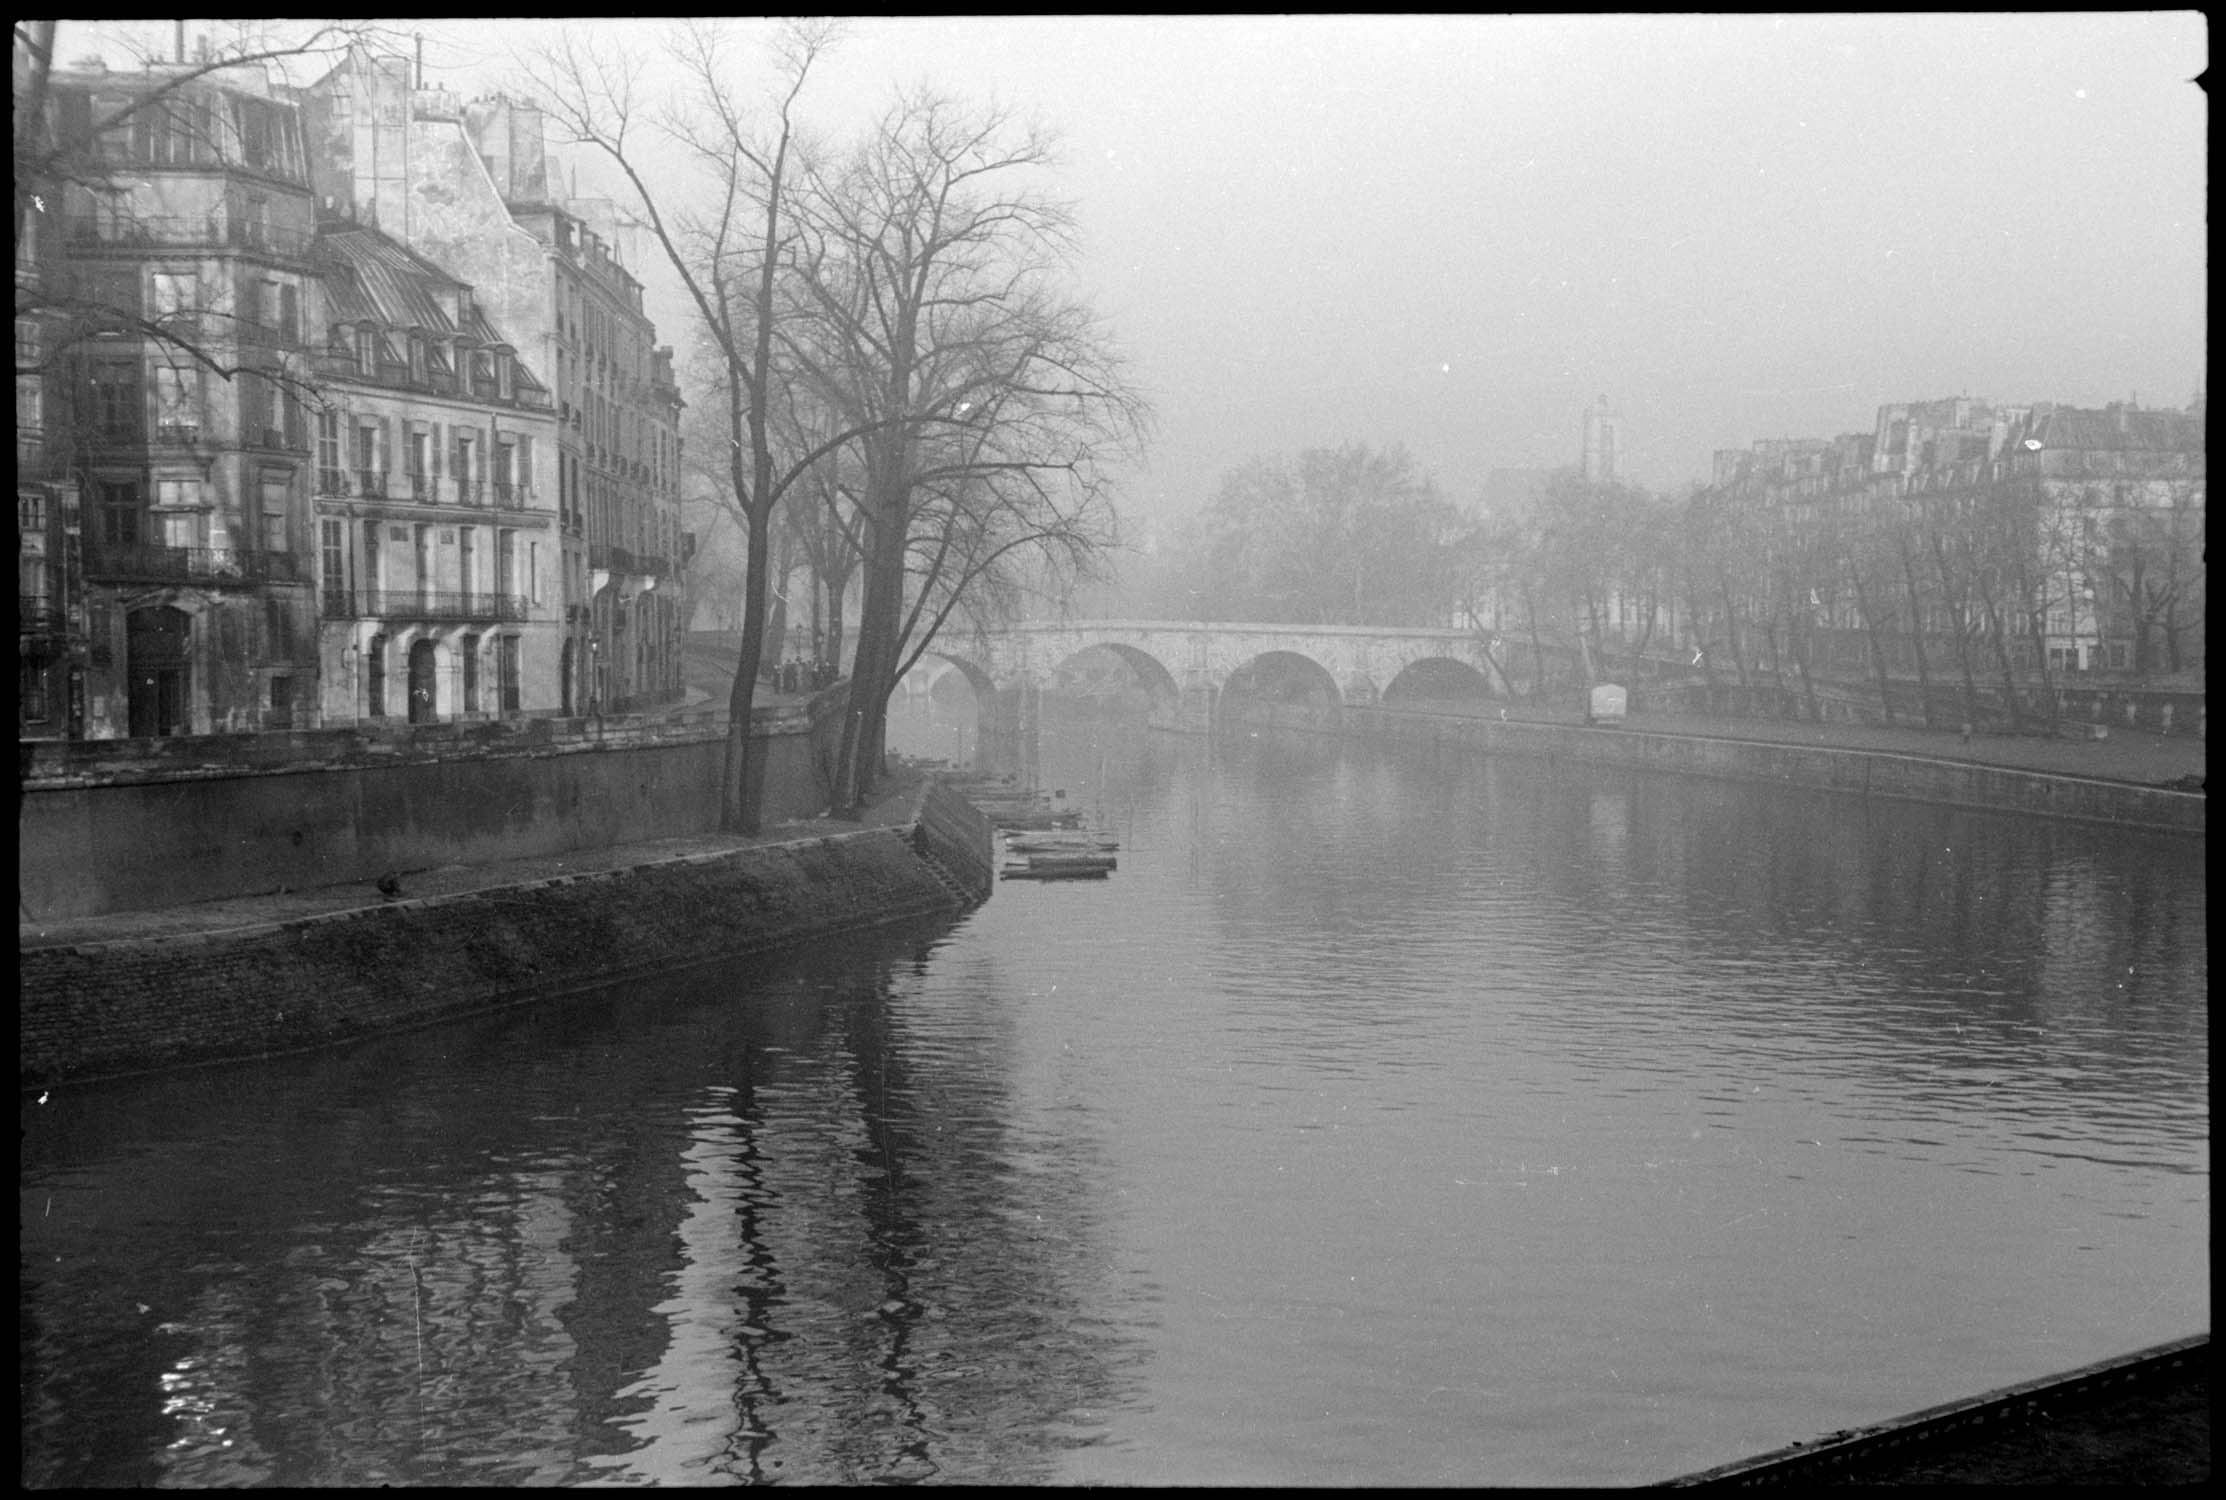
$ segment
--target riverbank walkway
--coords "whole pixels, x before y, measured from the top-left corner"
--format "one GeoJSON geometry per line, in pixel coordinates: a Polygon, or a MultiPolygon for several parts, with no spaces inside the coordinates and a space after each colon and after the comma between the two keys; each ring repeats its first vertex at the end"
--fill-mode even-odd
{"type": "Polygon", "coordinates": [[[918,775],[901,771],[888,779],[876,800],[857,823],[826,817],[769,825],[756,835],[709,833],[626,843],[601,848],[473,865],[455,864],[396,872],[401,895],[391,901],[371,882],[361,881],[198,902],[173,907],[35,922],[19,920],[19,951],[61,946],[81,947],[115,942],[194,938],[269,927],[346,910],[428,900],[636,867],[679,858],[714,856],[753,846],[815,840],[860,829],[902,823],[911,817],[918,775]]]}
{"type": "MultiPolygon", "coordinates": [[[[1966,739],[1959,731],[1722,717],[1690,714],[1634,713],[1623,722],[1625,730],[1911,755],[1946,761],[2149,785],[2175,784],[2205,775],[2206,741],[2200,738],[2112,728],[2106,738],[1974,733],[1966,739]]],[[[1459,707],[1463,716],[1499,718],[1503,705],[1510,720],[1581,725],[1585,718],[1580,711],[1489,703],[1459,707]]],[[[1432,710],[1450,710],[1452,705],[1431,705],[1432,710]]]]}
{"type": "MultiPolygon", "coordinates": [[[[2115,730],[2104,740],[1975,734],[1966,741],[1958,732],[1639,713],[1626,720],[1625,730],[1777,742],[1920,756],[2053,774],[2157,785],[2205,775],[2204,740],[2115,730]]],[[[869,812],[864,826],[826,818],[770,826],[757,836],[699,834],[488,864],[397,871],[404,902],[521,885],[770,843],[807,840],[906,817],[910,804],[910,779],[899,775],[869,812]]],[[[272,925],[388,901],[371,882],[358,882],[39,923],[19,920],[19,950],[165,938],[186,938],[272,925]]],[[[1578,711],[1507,705],[1508,717],[1530,722],[1580,725],[1584,719],[1578,711]]],[[[1479,717],[1498,716],[1500,705],[1435,705],[1435,710],[1479,717]]],[[[702,708],[704,699],[693,691],[675,711],[702,708]]]]}

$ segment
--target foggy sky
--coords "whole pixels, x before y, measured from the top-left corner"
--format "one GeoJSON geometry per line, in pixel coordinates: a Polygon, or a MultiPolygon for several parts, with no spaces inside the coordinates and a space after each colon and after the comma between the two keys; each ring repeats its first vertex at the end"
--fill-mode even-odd
{"type": "MultiPolygon", "coordinates": [[[[806,113],[832,136],[861,127],[903,82],[1013,105],[1056,125],[1086,244],[1080,274],[1157,404],[1158,441],[1126,497],[1134,515],[1187,511],[1247,457],[1339,442],[1404,443],[1453,499],[1472,497],[1490,469],[1574,463],[1584,407],[1604,393],[1622,414],[1627,476],[1667,489],[1706,475],[1712,451],[1767,438],[1870,430],[1879,403],[1946,396],[2185,406],[2204,378],[2207,100],[2189,80],[2207,67],[2207,29],[2194,12],[2084,15],[932,19],[859,21],[813,77],[806,113]]],[[[469,97],[502,85],[510,53],[546,22],[394,21],[425,36],[428,73],[469,97]]],[[[638,255],[664,342],[687,342],[668,274],[638,255]]],[[[581,22],[654,49],[655,22],[581,22]]]]}

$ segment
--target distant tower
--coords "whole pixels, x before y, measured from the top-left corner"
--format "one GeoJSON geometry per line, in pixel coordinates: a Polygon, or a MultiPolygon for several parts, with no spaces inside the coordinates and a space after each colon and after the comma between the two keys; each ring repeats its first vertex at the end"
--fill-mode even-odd
{"type": "Polygon", "coordinates": [[[1582,472],[1585,480],[1595,482],[1611,482],[1617,479],[1620,442],[1620,416],[1610,409],[1607,396],[1602,394],[1596,406],[1585,411],[1583,431],[1582,472]]]}

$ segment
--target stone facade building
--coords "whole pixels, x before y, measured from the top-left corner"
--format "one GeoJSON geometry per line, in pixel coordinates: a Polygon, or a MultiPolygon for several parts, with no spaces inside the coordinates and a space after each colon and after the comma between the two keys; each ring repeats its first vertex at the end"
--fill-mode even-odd
{"type": "Polygon", "coordinates": [[[69,474],[79,496],[77,543],[85,643],[81,696],[73,687],[70,723],[86,737],[233,732],[302,726],[315,719],[315,612],[306,558],[309,441],[304,320],[314,213],[297,115],[257,68],[234,68],[185,82],[180,65],[124,74],[93,67],[54,71],[50,83],[57,138],[83,143],[70,181],[51,199],[46,229],[57,238],[46,305],[69,309],[45,331],[54,341],[41,396],[39,465],[69,474]]]}
{"type": "Polygon", "coordinates": [[[327,221],[314,245],[318,300],[316,373],[325,402],[316,415],[315,501],[325,722],[402,717],[412,722],[482,719],[559,709],[564,596],[554,490],[556,420],[547,388],[486,316],[467,285],[372,227],[327,221]]]}
{"type": "MultiPolygon", "coordinates": [[[[1826,539],[1839,553],[1902,536],[1913,542],[1915,562],[1937,569],[1923,539],[1948,516],[1972,552],[1962,562],[2009,579],[2018,597],[2016,632],[2001,648],[2019,668],[2064,672],[2180,670],[2201,665],[2206,440],[2204,401],[2200,396],[2185,410],[2146,410],[2124,402],[2097,410],[2043,402],[2008,406],[1963,397],[1881,406],[1873,431],[1827,439],[1775,439],[1716,453],[1711,492],[1770,518],[1773,534],[1795,544],[1826,539]]],[[[1854,595],[1818,589],[1812,596],[1817,628],[1854,644],[1862,628],[1854,595]]],[[[1935,595],[1926,602],[1925,634],[1953,639],[1964,604],[1935,595]]]]}
{"type": "Polygon", "coordinates": [[[548,376],[557,421],[554,480],[565,618],[556,677],[564,712],[612,711],[674,701],[681,693],[681,636],[687,609],[680,595],[679,398],[670,349],[658,346],[639,283],[612,248],[620,229],[607,205],[574,201],[560,191],[537,109],[502,97],[465,104],[445,91],[417,86],[409,60],[357,50],[302,96],[322,212],[373,226],[448,270],[469,278],[491,321],[513,340],[520,360],[548,376]]]}
{"type": "Polygon", "coordinates": [[[407,60],[357,51],[307,90],[281,88],[258,67],[158,64],[126,73],[91,64],[52,72],[45,132],[69,166],[33,203],[18,241],[19,732],[26,738],[98,738],[293,730],[348,723],[619,711],[677,701],[681,694],[680,392],[635,280],[611,246],[624,231],[605,205],[570,203],[555,188],[537,114],[503,99],[471,105],[417,85],[407,60]]]}

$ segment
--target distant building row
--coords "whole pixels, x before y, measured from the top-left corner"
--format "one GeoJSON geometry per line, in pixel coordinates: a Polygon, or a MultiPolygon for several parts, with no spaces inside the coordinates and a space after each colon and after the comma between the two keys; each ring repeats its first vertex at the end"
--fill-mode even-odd
{"type": "MultiPolygon", "coordinates": [[[[2099,410],[2047,403],[2008,406],[1962,397],[1881,406],[1874,431],[1823,439],[1775,439],[1715,454],[1712,494],[1762,504],[1795,534],[1829,525],[1848,536],[1854,524],[1899,527],[1913,539],[1915,509],[1926,501],[1976,507],[2014,497],[2032,500],[2024,539],[2043,612],[2040,634],[2049,669],[2151,671],[2201,662],[2207,406],[2199,394],[2186,410],[2146,409],[2120,402],[2099,410]],[[2169,642],[2169,654],[2154,650],[2156,636],[2169,642]]],[[[1823,605],[1819,625],[1855,630],[1850,601],[1823,605]]],[[[2028,643],[2021,637],[2009,647],[2022,655],[2028,643]]],[[[1944,619],[1928,628],[1953,630],[1944,619]]]]}
{"type": "Polygon", "coordinates": [[[34,192],[17,251],[20,734],[25,738],[110,738],[614,711],[675,700],[680,692],[680,394],[635,280],[610,247],[619,234],[607,204],[572,202],[554,190],[538,114],[503,98],[464,104],[413,79],[407,60],[357,51],[308,89],[275,88],[254,68],[56,69],[45,126],[66,154],[34,192]]]}

